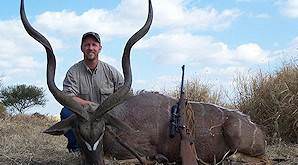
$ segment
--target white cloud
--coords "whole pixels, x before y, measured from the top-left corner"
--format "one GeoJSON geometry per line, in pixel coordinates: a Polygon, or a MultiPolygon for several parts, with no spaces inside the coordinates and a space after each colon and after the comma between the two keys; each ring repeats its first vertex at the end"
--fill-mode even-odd
{"type": "MultiPolygon", "coordinates": [[[[1,70],[0,75],[4,75],[3,79],[9,80],[14,79],[19,76],[23,76],[25,75],[30,76],[39,71],[42,66],[39,63],[38,59],[42,58],[40,54],[44,55],[45,58],[44,48],[27,34],[23,27],[23,26],[19,20],[9,20],[5,21],[0,21],[0,64],[1,70]]],[[[62,42],[58,39],[51,37],[50,36],[50,40],[53,41],[53,44],[56,49],[62,48],[63,46],[62,42]]]]}
{"type": "Polygon", "coordinates": [[[24,72],[32,72],[36,69],[37,65],[37,61],[33,59],[32,54],[38,50],[37,44],[34,44],[34,42],[28,35],[27,37],[25,32],[22,28],[22,26],[19,21],[15,20],[8,21],[0,21],[0,46],[1,44],[0,51],[0,61],[1,72],[0,74],[5,76],[4,79],[9,78],[6,76],[12,77],[18,74],[24,74],[24,72]]]}
{"type": "Polygon", "coordinates": [[[254,43],[250,43],[242,45],[241,45],[236,48],[234,52],[235,52],[236,61],[237,60],[247,62],[264,63],[268,62],[268,59],[266,51],[262,50],[262,48],[258,45],[254,43]]]}
{"type": "Polygon", "coordinates": [[[74,12],[70,11],[54,12],[46,12],[38,16],[36,22],[42,30],[42,28],[52,31],[56,31],[59,32],[63,35],[67,36],[71,35],[76,36],[87,31],[97,31],[101,34],[105,36],[109,37],[117,35],[122,36],[127,34],[134,30],[133,26],[125,21],[120,21],[124,19],[115,18],[112,14],[107,11],[99,9],[92,9],[87,11],[80,15],[78,15],[74,12]],[[121,28],[125,26],[127,28],[121,28]]]}
{"type": "Polygon", "coordinates": [[[298,0],[285,0],[283,1],[278,1],[278,3],[281,7],[281,10],[282,14],[291,18],[298,18],[298,0]]]}
{"type": "Polygon", "coordinates": [[[136,48],[143,48],[158,51],[154,53],[150,52],[154,57],[157,62],[172,63],[182,63],[190,61],[194,61],[203,60],[210,56],[214,55],[216,50],[221,49],[221,43],[214,43],[211,37],[198,36],[194,36],[189,33],[178,32],[174,31],[175,32],[170,32],[161,34],[154,36],[147,40],[143,40],[137,44],[136,48]]]}
{"type": "Polygon", "coordinates": [[[268,53],[264,50],[258,45],[254,43],[243,44],[238,46],[234,49],[229,48],[227,44],[217,41],[213,38],[209,36],[201,36],[193,35],[189,33],[179,32],[172,32],[168,33],[165,33],[154,36],[149,39],[141,41],[136,48],[150,50],[150,54],[154,56],[155,61],[161,63],[180,64],[187,63],[191,64],[192,63],[209,63],[218,65],[229,64],[237,64],[241,63],[245,64],[260,63],[264,63],[268,61],[268,53]]]}
{"type": "Polygon", "coordinates": [[[153,2],[154,6],[156,15],[155,20],[157,26],[164,27],[169,28],[167,27],[178,28],[191,28],[191,30],[202,30],[200,29],[206,30],[211,29],[216,30],[220,30],[229,26],[233,20],[239,16],[240,12],[235,9],[227,9],[221,12],[215,9],[210,7],[206,7],[200,8],[196,6],[192,6],[192,8],[187,8],[188,1],[178,0],[157,0],[153,2]]]}
{"type": "Polygon", "coordinates": [[[30,37],[26,35],[25,30],[23,30],[22,26],[19,21],[15,20],[11,20],[7,21],[0,21],[0,45],[1,43],[0,51],[0,55],[2,58],[5,57],[14,57],[11,55],[16,55],[15,59],[18,55],[22,55],[24,51],[24,48],[26,48],[25,51],[31,51],[35,49],[37,44],[33,44],[34,42],[30,37]],[[34,47],[30,46],[29,48],[28,45],[34,45],[34,47]]]}
{"type": "MultiPolygon", "coordinates": [[[[60,12],[46,12],[36,17],[36,24],[42,29],[44,29],[59,32],[63,35],[71,35],[76,36],[85,32],[86,31],[96,31],[105,37],[126,36],[130,35],[135,32],[135,30],[142,26],[147,15],[147,1],[133,0],[122,0],[118,6],[114,10],[96,9],[91,9],[80,14],[72,11],[64,10],[60,12]]],[[[216,30],[220,30],[229,26],[233,20],[237,18],[240,14],[239,10],[231,9],[227,9],[222,11],[218,11],[215,9],[210,7],[198,8],[199,7],[186,8],[187,4],[187,1],[179,0],[153,0],[154,18],[153,26],[161,28],[191,28],[191,30],[207,30],[211,29],[216,30]]]]}

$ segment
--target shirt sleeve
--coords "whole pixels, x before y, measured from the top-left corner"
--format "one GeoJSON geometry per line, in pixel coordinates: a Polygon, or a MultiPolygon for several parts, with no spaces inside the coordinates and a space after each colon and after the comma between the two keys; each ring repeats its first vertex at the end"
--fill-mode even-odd
{"type": "Polygon", "coordinates": [[[115,85],[117,88],[123,85],[124,83],[124,79],[122,75],[119,71],[115,71],[117,72],[117,76],[115,77],[117,77],[116,82],[115,84],[117,85],[115,85]]]}
{"type": "Polygon", "coordinates": [[[77,80],[74,68],[70,68],[67,73],[65,78],[63,82],[63,92],[70,96],[78,96],[79,92],[78,85],[78,80],[77,80]]]}
{"type": "Polygon", "coordinates": [[[108,64],[106,66],[108,70],[108,72],[107,73],[110,80],[113,84],[114,88],[114,92],[118,90],[124,83],[124,79],[122,75],[117,69],[112,66],[108,64]]]}

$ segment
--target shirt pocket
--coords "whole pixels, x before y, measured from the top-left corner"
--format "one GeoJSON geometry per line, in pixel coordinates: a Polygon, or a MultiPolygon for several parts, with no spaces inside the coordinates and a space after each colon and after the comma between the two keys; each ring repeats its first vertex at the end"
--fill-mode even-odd
{"type": "Polygon", "coordinates": [[[90,95],[90,93],[88,89],[84,88],[82,88],[80,93],[79,96],[81,99],[88,100],[90,101],[89,93],[90,95]]]}
{"type": "Polygon", "coordinates": [[[114,93],[114,88],[110,87],[104,87],[106,88],[101,88],[100,91],[100,97],[98,98],[101,98],[101,102],[105,100],[107,97],[113,93],[114,93]]]}

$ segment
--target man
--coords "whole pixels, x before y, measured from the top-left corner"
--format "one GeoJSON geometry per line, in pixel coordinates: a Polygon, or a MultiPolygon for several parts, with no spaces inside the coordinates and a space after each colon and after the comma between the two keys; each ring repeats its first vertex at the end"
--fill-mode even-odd
{"type": "MultiPolygon", "coordinates": [[[[81,46],[81,50],[84,56],[83,60],[73,65],[68,71],[64,80],[63,85],[63,90],[67,95],[71,96],[78,102],[83,106],[89,104],[96,103],[100,104],[110,95],[116,91],[118,87],[122,85],[124,81],[122,75],[113,67],[108,64],[103,62],[99,60],[99,54],[102,48],[101,42],[100,38],[98,34],[94,32],[86,32],[82,37],[81,46]]],[[[76,141],[73,130],[71,130],[64,135],[68,138],[68,143],[67,147],[70,152],[75,152],[79,150],[76,141]]],[[[74,113],[70,112],[65,106],[60,113],[62,120],[68,117],[74,113]]]]}

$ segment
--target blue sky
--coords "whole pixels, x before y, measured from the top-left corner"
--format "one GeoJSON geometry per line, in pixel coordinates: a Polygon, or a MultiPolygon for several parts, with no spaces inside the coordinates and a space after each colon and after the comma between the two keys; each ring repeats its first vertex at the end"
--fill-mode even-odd
{"type": "MultiPolygon", "coordinates": [[[[153,0],[154,20],[150,31],[132,50],[133,90],[154,90],[171,89],[180,83],[181,66],[186,63],[186,79],[199,78],[203,81],[212,84],[217,88],[232,89],[234,77],[238,74],[252,75],[260,69],[267,71],[273,71],[280,67],[284,61],[291,59],[297,60],[298,34],[298,0],[171,0],[153,0]]],[[[100,58],[114,66],[121,71],[120,62],[123,48],[128,38],[142,26],[146,18],[148,1],[144,0],[59,0],[25,0],[25,7],[29,20],[33,26],[48,38],[54,49],[57,60],[56,82],[60,90],[67,69],[83,57],[79,48],[81,36],[85,31],[97,31],[101,36],[103,48],[100,58]]],[[[31,84],[46,88],[45,68],[46,60],[44,49],[25,32],[19,18],[19,1],[15,0],[1,2],[0,11],[0,78],[4,86],[19,84],[31,84]]],[[[32,110],[48,114],[59,114],[61,107],[47,91],[47,97],[49,101],[44,108],[40,107],[32,110]]]]}

